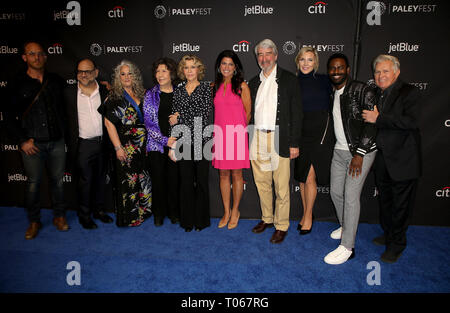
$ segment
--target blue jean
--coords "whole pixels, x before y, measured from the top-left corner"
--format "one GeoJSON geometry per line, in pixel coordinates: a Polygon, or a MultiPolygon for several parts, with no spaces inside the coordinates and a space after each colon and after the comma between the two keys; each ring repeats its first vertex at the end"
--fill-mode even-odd
{"type": "Polygon", "coordinates": [[[65,216],[65,208],[63,186],[63,178],[65,167],[65,151],[64,138],[57,141],[39,142],[33,143],[40,151],[33,155],[27,155],[23,152],[21,152],[25,170],[25,174],[28,176],[26,191],[25,206],[27,210],[28,218],[30,222],[40,222],[40,187],[44,168],[47,162],[47,167],[50,184],[54,214],[55,217],[65,216]]]}

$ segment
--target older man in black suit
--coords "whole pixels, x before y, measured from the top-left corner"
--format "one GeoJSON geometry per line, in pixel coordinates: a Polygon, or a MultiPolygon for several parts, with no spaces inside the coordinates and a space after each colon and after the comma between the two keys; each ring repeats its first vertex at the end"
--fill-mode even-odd
{"type": "Polygon", "coordinates": [[[418,178],[421,174],[421,150],[419,126],[419,117],[420,101],[419,92],[417,88],[400,80],[400,63],[396,57],[389,55],[380,55],[374,60],[373,65],[375,82],[379,89],[377,93],[378,97],[377,105],[373,111],[364,110],[363,117],[367,122],[375,123],[378,131],[376,141],[378,152],[374,165],[375,171],[376,183],[379,190],[380,208],[380,223],[385,235],[374,238],[373,242],[378,245],[386,245],[386,251],[381,255],[381,260],[388,263],[396,262],[406,247],[406,233],[414,204],[418,178]]]}
{"type": "Polygon", "coordinates": [[[68,144],[69,150],[68,165],[76,167],[79,178],[79,208],[78,215],[80,224],[87,229],[94,229],[98,227],[92,219],[91,215],[105,223],[110,223],[114,220],[104,212],[104,200],[106,171],[105,152],[108,140],[105,136],[103,118],[97,110],[107,95],[107,89],[96,81],[99,72],[94,62],[89,59],[83,59],[78,62],[76,71],[78,83],[76,87],[68,88],[64,92],[66,103],[66,111],[68,120],[69,138],[68,144]]]}

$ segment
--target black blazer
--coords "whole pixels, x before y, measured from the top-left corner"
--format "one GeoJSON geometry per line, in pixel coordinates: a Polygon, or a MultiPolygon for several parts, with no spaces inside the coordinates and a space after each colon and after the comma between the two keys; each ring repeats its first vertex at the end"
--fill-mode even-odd
{"type": "MultiPolygon", "coordinates": [[[[76,84],[67,86],[64,90],[65,108],[67,121],[66,130],[67,128],[66,142],[68,150],[67,161],[67,166],[70,170],[74,168],[77,152],[79,136],[78,113],[77,104],[77,100],[78,84],[76,84]]],[[[99,83],[99,91],[101,99],[101,103],[103,103],[108,95],[108,91],[105,86],[99,83]]],[[[103,144],[106,149],[109,141],[108,133],[104,124],[104,119],[102,119],[103,129],[103,144]]]]}
{"type": "MultiPolygon", "coordinates": [[[[278,98],[276,118],[276,126],[279,126],[279,145],[277,153],[282,157],[289,157],[290,153],[289,148],[298,148],[301,136],[303,113],[300,86],[298,82],[298,78],[292,73],[283,69],[278,64],[277,66],[276,81],[278,85],[278,98]]],[[[254,124],[255,102],[258,89],[261,83],[259,74],[249,81],[249,87],[251,94],[252,104],[250,125],[254,124]]]]}
{"type": "Polygon", "coordinates": [[[376,121],[376,126],[378,130],[376,138],[376,142],[378,149],[383,153],[378,155],[384,158],[387,170],[392,179],[397,181],[415,179],[421,175],[422,171],[421,141],[419,129],[420,99],[420,95],[417,88],[398,79],[396,80],[382,107],[377,109],[381,112],[376,121]]]}

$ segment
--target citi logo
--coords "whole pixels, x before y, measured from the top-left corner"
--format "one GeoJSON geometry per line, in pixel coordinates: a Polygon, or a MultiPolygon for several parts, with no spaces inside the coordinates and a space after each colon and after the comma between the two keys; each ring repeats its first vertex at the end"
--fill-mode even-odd
{"type": "Polygon", "coordinates": [[[308,13],[313,14],[325,14],[326,12],[326,7],[327,3],[320,1],[318,2],[315,3],[315,4],[308,7],[308,13]]]}
{"type": "Polygon", "coordinates": [[[124,16],[124,8],[120,6],[116,6],[111,10],[107,12],[109,18],[123,18],[124,16]]]}
{"type": "Polygon", "coordinates": [[[12,48],[6,45],[7,46],[0,46],[0,54],[17,54],[19,53],[19,49],[14,47],[12,48]]]}
{"type": "Polygon", "coordinates": [[[193,45],[189,43],[183,43],[177,44],[173,43],[172,53],[179,52],[199,52],[200,50],[200,45],[193,45]]]}
{"type": "Polygon", "coordinates": [[[395,44],[389,43],[389,48],[388,52],[389,54],[392,52],[415,52],[419,51],[419,45],[415,44],[410,44],[406,42],[400,42],[402,43],[397,43],[395,44]]]}
{"type": "Polygon", "coordinates": [[[450,187],[445,187],[441,189],[436,191],[436,197],[440,197],[440,198],[444,197],[446,198],[450,198],[450,187]]]}
{"type": "Polygon", "coordinates": [[[234,45],[233,44],[232,50],[235,52],[248,52],[249,50],[249,42],[245,40],[243,40],[238,43],[234,45]]]}
{"type": "Polygon", "coordinates": [[[62,44],[56,43],[54,44],[48,48],[48,53],[51,54],[63,54],[63,48],[62,44]]]}
{"type": "Polygon", "coordinates": [[[63,177],[63,181],[64,183],[68,183],[72,182],[72,174],[67,172],[65,173],[64,173],[63,177]]]}
{"type": "Polygon", "coordinates": [[[252,6],[245,6],[244,11],[244,16],[251,15],[272,15],[274,12],[274,8],[272,7],[265,7],[262,5],[254,5],[252,6]]]}

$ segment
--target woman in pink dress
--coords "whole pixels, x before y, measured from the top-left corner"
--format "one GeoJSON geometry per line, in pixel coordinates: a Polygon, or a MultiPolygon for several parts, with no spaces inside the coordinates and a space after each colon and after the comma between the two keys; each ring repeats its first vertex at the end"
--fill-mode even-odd
{"type": "Polygon", "coordinates": [[[215,66],[216,74],[214,86],[214,151],[212,163],[213,167],[219,169],[220,183],[220,187],[224,208],[224,215],[220,221],[218,227],[223,229],[228,223],[228,229],[232,229],[236,227],[240,218],[239,204],[243,191],[244,186],[242,172],[242,168],[250,168],[248,145],[248,138],[246,128],[250,118],[251,102],[250,91],[248,86],[244,81],[242,65],[236,53],[230,50],[225,50],[219,54],[215,66]],[[231,190],[233,195],[233,205],[230,210],[231,190]]]}

